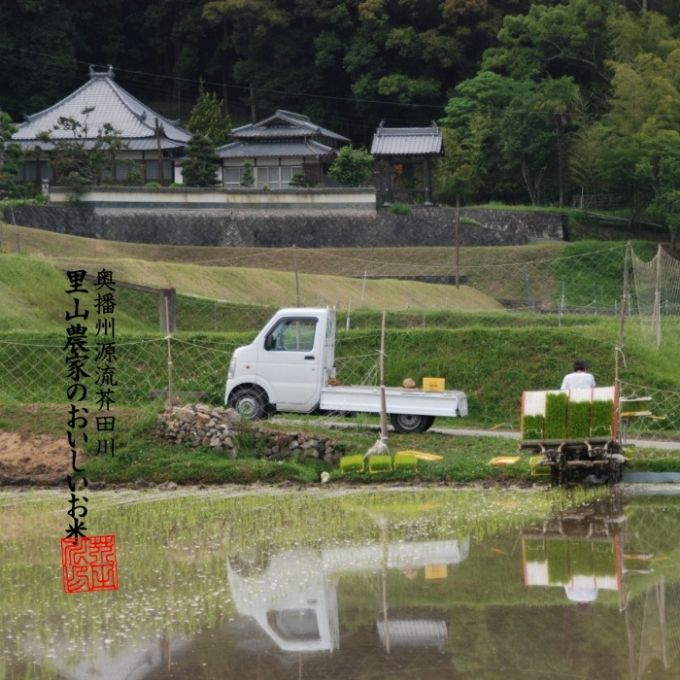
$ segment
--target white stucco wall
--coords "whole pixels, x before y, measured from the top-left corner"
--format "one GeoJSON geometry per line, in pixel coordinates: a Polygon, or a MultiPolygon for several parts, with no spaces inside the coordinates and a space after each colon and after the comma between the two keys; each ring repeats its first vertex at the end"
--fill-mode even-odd
{"type": "MultiPolygon", "coordinates": [[[[374,188],[353,188],[297,189],[272,190],[268,191],[252,189],[235,191],[204,189],[185,189],[177,188],[165,189],[106,187],[90,190],[78,197],[82,203],[100,206],[151,207],[155,206],[178,207],[239,207],[243,208],[272,207],[336,207],[358,208],[375,207],[376,197],[374,188]]],[[[69,200],[69,191],[61,187],[50,187],[49,202],[54,205],[67,204],[69,200]]]]}

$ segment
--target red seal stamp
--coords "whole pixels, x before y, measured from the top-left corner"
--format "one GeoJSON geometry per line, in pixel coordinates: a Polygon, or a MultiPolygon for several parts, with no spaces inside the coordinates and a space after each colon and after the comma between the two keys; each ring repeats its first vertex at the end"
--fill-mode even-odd
{"type": "Polygon", "coordinates": [[[64,592],[68,594],[83,592],[90,592],[104,590],[117,590],[119,586],[117,568],[115,535],[104,535],[100,536],[87,536],[75,538],[61,538],[62,571],[64,592]]]}

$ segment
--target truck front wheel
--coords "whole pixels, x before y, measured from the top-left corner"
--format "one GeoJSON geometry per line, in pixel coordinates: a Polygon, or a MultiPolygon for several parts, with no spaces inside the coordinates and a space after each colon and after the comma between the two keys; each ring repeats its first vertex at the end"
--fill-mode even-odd
{"type": "Polygon", "coordinates": [[[229,400],[229,405],[237,411],[244,420],[256,420],[264,418],[266,414],[267,397],[261,389],[253,387],[248,387],[240,390],[231,396],[229,400]]]}
{"type": "Polygon", "coordinates": [[[434,417],[430,416],[402,414],[393,414],[389,417],[395,430],[400,433],[419,433],[428,430],[434,422],[434,417]]]}

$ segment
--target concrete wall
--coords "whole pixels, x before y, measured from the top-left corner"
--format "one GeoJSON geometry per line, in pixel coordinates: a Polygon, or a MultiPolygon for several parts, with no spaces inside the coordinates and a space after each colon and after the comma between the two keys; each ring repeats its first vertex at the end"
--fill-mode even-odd
{"type": "MultiPolygon", "coordinates": [[[[363,210],[374,211],[376,204],[375,190],[371,187],[355,188],[336,188],[276,190],[246,189],[235,191],[226,191],[218,189],[188,188],[163,188],[99,187],[86,192],[79,197],[79,202],[86,206],[108,208],[219,209],[278,209],[363,210]]],[[[51,187],[49,194],[50,205],[65,206],[70,203],[70,192],[62,187],[51,187]]]]}
{"type": "MultiPolygon", "coordinates": [[[[454,209],[440,207],[416,207],[407,215],[396,215],[387,210],[374,211],[317,209],[312,211],[280,210],[170,209],[115,209],[94,207],[76,208],[44,206],[24,206],[5,211],[5,221],[58,232],[97,238],[134,242],[188,245],[287,247],[383,247],[452,245],[454,241],[454,209]]],[[[564,238],[561,215],[549,213],[525,213],[488,210],[462,210],[461,245],[520,245],[535,240],[564,238]]]]}

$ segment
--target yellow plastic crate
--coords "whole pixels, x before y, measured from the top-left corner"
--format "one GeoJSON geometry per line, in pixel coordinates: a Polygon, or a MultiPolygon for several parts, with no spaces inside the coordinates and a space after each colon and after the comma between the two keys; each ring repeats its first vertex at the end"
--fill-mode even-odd
{"type": "Polygon", "coordinates": [[[446,579],[448,575],[448,570],[446,564],[438,565],[425,565],[425,580],[435,580],[446,579]]]}
{"type": "Polygon", "coordinates": [[[443,392],[445,389],[445,378],[429,377],[424,377],[422,381],[422,387],[423,391],[430,392],[443,392]]]}

